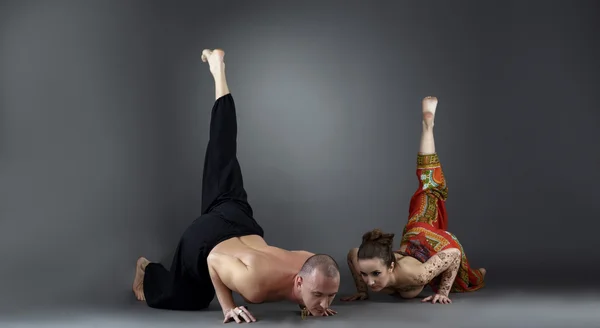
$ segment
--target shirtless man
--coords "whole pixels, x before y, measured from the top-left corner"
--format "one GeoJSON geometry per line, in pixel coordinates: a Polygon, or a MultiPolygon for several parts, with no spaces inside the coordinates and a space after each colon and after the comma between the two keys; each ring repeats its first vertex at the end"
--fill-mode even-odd
{"type": "Polygon", "coordinates": [[[482,268],[475,270],[470,267],[463,248],[456,237],[447,230],[447,216],[445,206],[447,195],[447,186],[435,148],[433,132],[434,120],[438,100],[434,97],[425,97],[422,103],[423,118],[422,123],[423,127],[417,163],[417,176],[419,180],[419,187],[411,199],[409,211],[409,219],[404,229],[399,251],[393,251],[393,234],[384,233],[378,229],[365,233],[360,247],[351,249],[348,254],[347,260],[357,288],[357,294],[342,298],[343,301],[363,300],[368,298],[367,285],[374,291],[397,295],[403,298],[413,298],[418,296],[426,285],[430,285],[436,294],[424,298],[423,302],[441,303],[446,304],[451,303],[449,292],[468,292],[475,291],[483,287],[486,270],[482,268]]]}
{"type": "Polygon", "coordinates": [[[339,289],[340,277],[338,265],[331,256],[303,251],[289,251],[268,245],[263,238],[264,232],[260,225],[256,222],[244,188],[241,170],[237,157],[237,127],[236,110],[233,98],[229,91],[225,75],[224,52],[219,49],[211,50],[205,49],[202,54],[202,62],[208,62],[215,84],[215,102],[212,109],[209,141],[206,152],[203,175],[202,204],[202,214],[184,232],[178,244],[170,270],[158,263],[153,263],[142,257],[137,260],[133,291],[138,300],[144,301],[152,308],[179,310],[198,310],[207,308],[216,295],[224,314],[224,322],[252,322],[257,321],[246,307],[235,304],[231,292],[239,293],[247,303],[259,303],[286,300],[297,303],[306,315],[327,316],[335,314],[329,307],[339,289]]]}

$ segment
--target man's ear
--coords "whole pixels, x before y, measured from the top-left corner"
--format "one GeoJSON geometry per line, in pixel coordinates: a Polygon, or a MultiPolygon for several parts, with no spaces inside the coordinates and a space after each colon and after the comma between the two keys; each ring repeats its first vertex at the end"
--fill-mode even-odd
{"type": "Polygon", "coordinates": [[[297,288],[300,288],[303,282],[303,278],[300,276],[298,274],[295,278],[295,284],[297,288]]]}

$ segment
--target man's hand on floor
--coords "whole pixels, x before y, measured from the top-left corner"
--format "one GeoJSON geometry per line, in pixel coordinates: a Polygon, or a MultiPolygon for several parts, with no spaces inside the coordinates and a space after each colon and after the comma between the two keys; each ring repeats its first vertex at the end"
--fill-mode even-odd
{"type": "Polygon", "coordinates": [[[243,306],[239,306],[231,309],[225,312],[225,317],[223,323],[227,323],[232,321],[233,319],[237,323],[241,323],[245,322],[246,323],[255,322],[256,320],[248,310],[243,306]]]}

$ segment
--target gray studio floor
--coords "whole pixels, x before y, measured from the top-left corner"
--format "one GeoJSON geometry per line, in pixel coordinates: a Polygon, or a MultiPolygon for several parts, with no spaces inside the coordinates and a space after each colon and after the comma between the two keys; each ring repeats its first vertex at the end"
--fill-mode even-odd
{"type": "MultiPolygon", "coordinates": [[[[251,326],[280,327],[302,326],[307,327],[367,327],[372,324],[378,327],[461,327],[465,328],[498,327],[600,327],[600,290],[559,291],[493,290],[489,288],[469,295],[454,295],[454,303],[450,305],[421,304],[418,300],[410,301],[395,300],[389,297],[377,297],[370,301],[347,303],[337,302],[335,308],[339,313],[336,317],[322,318],[312,318],[302,321],[296,306],[289,304],[265,304],[252,306],[253,313],[261,320],[251,326]]],[[[0,321],[0,327],[121,327],[125,328],[132,327],[224,327],[221,314],[216,303],[206,312],[178,312],[154,310],[132,301],[132,303],[113,308],[98,308],[94,309],[74,308],[42,309],[4,315],[0,321]]],[[[236,322],[224,326],[237,326],[236,322]]]]}

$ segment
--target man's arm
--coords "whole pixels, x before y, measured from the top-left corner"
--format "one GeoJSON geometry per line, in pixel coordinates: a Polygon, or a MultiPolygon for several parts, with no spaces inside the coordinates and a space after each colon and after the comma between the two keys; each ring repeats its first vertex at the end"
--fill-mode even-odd
{"type": "Polygon", "coordinates": [[[459,249],[455,248],[451,248],[442,251],[433,256],[427,261],[420,266],[417,275],[417,282],[424,285],[430,282],[432,279],[441,274],[440,287],[438,293],[445,296],[448,296],[459,268],[461,259],[461,253],[459,249]]]}
{"type": "Polygon", "coordinates": [[[219,268],[222,267],[223,261],[221,261],[223,255],[214,254],[214,253],[209,255],[207,261],[210,275],[215,291],[217,297],[221,307],[224,314],[228,311],[236,306],[233,299],[232,290],[224,284],[219,274],[219,268]]]}
{"type": "Polygon", "coordinates": [[[210,276],[215,289],[216,294],[221,307],[224,314],[228,311],[236,307],[232,293],[233,290],[240,292],[238,286],[236,286],[236,278],[240,277],[241,274],[247,273],[248,267],[240,260],[238,258],[223,254],[217,253],[211,253],[207,260],[210,276]]]}

